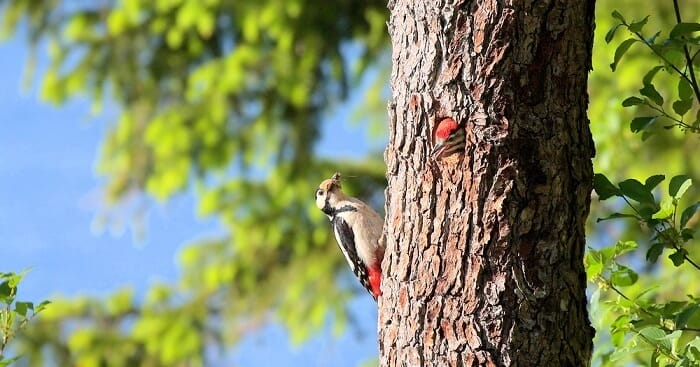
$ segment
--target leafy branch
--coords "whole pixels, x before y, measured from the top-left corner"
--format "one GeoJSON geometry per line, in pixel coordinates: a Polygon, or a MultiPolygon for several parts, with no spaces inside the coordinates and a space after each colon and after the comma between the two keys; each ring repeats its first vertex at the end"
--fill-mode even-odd
{"type": "MultiPolygon", "coordinates": [[[[693,63],[693,59],[700,51],[699,49],[692,58],[690,55],[688,44],[683,44],[684,55],[686,59],[686,63],[689,73],[690,81],[694,91],[697,100],[700,101],[700,89],[698,85],[694,70],[693,63]]],[[[677,0],[673,0],[674,11],[676,18],[677,24],[684,24],[681,19],[680,8],[677,0]]]]}
{"type": "MultiPolygon", "coordinates": [[[[610,290],[617,296],[609,297],[606,303],[608,314],[616,316],[609,329],[613,350],[601,356],[603,365],[617,361],[647,359],[650,366],[700,366],[700,336],[691,333],[700,333],[700,299],[689,294],[687,301],[657,301],[659,293],[648,289],[631,298],[622,289],[636,284],[639,277],[636,272],[618,261],[622,256],[637,251],[639,246],[636,241],[618,241],[615,245],[599,249],[588,249],[585,259],[587,276],[598,288],[592,297],[591,308],[599,307],[597,300],[603,291],[610,290]]],[[[643,77],[639,93],[622,100],[622,107],[637,107],[643,112],[631,119],[630,128],[633,133],[642,133],[642,140],[646,140],[657,130],[652,127],[661,121],[667,121],[665,129],[679,128],[683,131],[700,134],[700,91],[693,63],[700,52],[700,23],[683,23],[677,0],[673,0],[676,24],[665,38],[660,30],[650,34],[644,30],[650,17],[630,22],[617,10],[611,14],[618,22],[606,33],[605,42],[610,43],[619,29],[625,29],[632,35],[620,43],[615,51],[611,69],[615,71],[625,54],[635,45],[641,45],[653,53],[656,63],[643,77]],[[658,87],[654,80],[663,69],[677,82],[677,96],[668,96],[667,90],[658,87]],[[694,108],[696,112],[695,120],[687,117],[694,108]]],[[[668,185],[668,195],[657,201],[654,195],[655,188],[667,178],[663,175],[651,175],[643,183],[635,179],[626,179],[614,185],[603,173],[594,176],[594,189],[601,201],[616,197],[621,199],[622,209],[597,221],[632,219],[651,232],[645,258],[648,263],[657,263],[661,255],[668,249],[668,257],[677,268],[686,262],[694,272],[700,269],[700,264],[690,257],[687,249],[694,237],[695,225],[693,218],[700,207],[700,202],[684,207],[679,204],[693,182],[688,175],[673,176],[668,185]]]]}
{"type": "Polygon", "coordinates": [[[660,119],[667,119],[673,123],[663,127],[669,129],[675,127],[694,133],[700,133],[700,109],[692,123],[685,122],[684,117],[700,100],[700,87],[697,81],[693,64],[695,58],[700,52],[700,37],[695,36],[695,32],[700,32],[700,23],[684,23],[681,19],[677,1],[673,0],[677,23],[669,33],[669,38],[660,38],[661,32],[657,31],[652,36],[644,36],[643,30],[648,21],[649,16],[638,21],[628,22],[623,15],[615,10],[611,15],[620,22],[612,27],[605,36],[606,42],[611,42],[619,28],[626,28],[633,36],[620,43],[615,52],[614,59],[610,65],[613,72],[632,45],[640,43],[653,52],[661,63],[648,71],[642,80],[643,86],[639,91],[641,95],[628,97],[622,103],[622,107],[643,106],[656,112],[656,115],[635,117],[630,124],[631,132],[643,132],[643,140],[649,137],[652,133],[648,128],[660,119]],[[664,109],[664,98],[656,88],[653,80],[661,69],[678,75],[678,99],[672,103],[673,114],[664,109]],[[692,55],[693,48],[697,48],[692,55]]]}
{"type": "Polygon", "coordinates": [[[32,302],[16,301],[18,286],[26,273],[26,270],[19,274],[11,272],[5,273],[0,273],[0,367],[5,367],[19,359],[19,356],[8,358],[4,357],[4,352],[9,343],[19,331],[26,327],[30,321],[50,303],[49,301],[44,301],[36,305],[32,302]]]}
{"type": "Polygon", "coordinates": [[[603,174],[598,173],[594,177],[594,188],[601,201],[614,197],[621,197],[632,212],[616,212],[604,218],[599,218],[597,222],[623,218],[629,218],[634,219],[653,231],[650,246],[646,254],[646,260],[654,264],[666,248],[674,250],[669,256],[675,266],[679,266],[686,262],[699,271],[700,265],[688,256],[688,252],[684,247],[693,237],[694,230],[689,226],[689,221],[700,207],[700,201],[685,208],[678,217],[679,202],[686,192],[692,185],[692,181],[687,175],[679,175],[672,178],[668,186],[669,196],[658,202],[652,192],[665,179],[665,175],[655,175],[646,179],[644,184],[634,179],[627,179],[615,185],[603,174]]]}
{"type": "Polygon", "coordinates": [[[632,269],[618,262],[619,258],[636,250],[638,246],[635,241],[619,241],[615,245],[598,250],[589,248],[585,257],[588,279],[598,285],[598,292],[609,289],[619,295],[618,299],[610,302],[612,307],[619,315],[610,326],[611,339],[616,348],[610,357],[612,360],[621,358],[625,355],[640,352],[651,352],[651,365],[659,365],[659,360],[666,364],[692,366],[700,363],[700,337],[697,336],[685,345],[679,344],[689,339],[684,333],[691,332],[696,333],[700,332],[700,328],[689,326],[689,323],[698,323],[700,304],[698,299],[689,296],[689,300],[664,303],[655,303],[651,297],[646,297],[650,290],[643,291],[635,297],[628,296],[620,288],[635,285],[639,276],[632,269]],[[625,338],[630,333],[633,337],[625,338]]]}

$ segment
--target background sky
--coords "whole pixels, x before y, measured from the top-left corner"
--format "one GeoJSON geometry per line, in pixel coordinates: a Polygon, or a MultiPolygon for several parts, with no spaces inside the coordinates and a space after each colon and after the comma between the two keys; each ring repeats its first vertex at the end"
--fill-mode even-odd
{"type": "MultiPolygon", "coordinates": [[[[100,179],[95,172],[96,159],[101,141],[109,123],[117,114],[116,108],[107,107],[99,117],[91,116],[89,100],[75,100],[60,106],[52,106],[38,99],[38,81],[26,89],[22,87],[24,67],[29,55],[28,47],[22,39],[13,38],[0,45],[0,271],[19,272],[26,268],[32,268],[19,288],[19,300],[36,302],[58,296],[103,296],[123,287],[133,286],[137,295],[143,294],[153,282],[174,282],[178,279],[177,251],[193,240],[221,230],[215,221],[196,217],[194,196],[190,193],[178,196],[164,205],[152,205],[146,220],[146,237],[136,242],[129,230],[98,230],[93,222],[100,206],[100,179]]],[[[273,326],[267,327],[244,339],[231,354],[218,358],[217,365],[261,366],[271,364],[278,366],[354,366],[376,356],[376,307],[371,297],[362,295],[348,305],[358,322],[337,339],[328,331],[297,348],[290,344],[283,328],[273,326]]],[[[328,117],[331,123],[325,125],[324,138],[319,147],[319,153],[331,156],[363,156],[368,150],[383,147],[384,141],[368,140],[367,131],[360,126],[347,122],[354,107],[361,103],[361,94],[355,92],[347,104],[340,106],[328,117]]],[[[42,67],[46,67],[46,59],[39,54],[37,75],[41,76],[42,67]]]]}

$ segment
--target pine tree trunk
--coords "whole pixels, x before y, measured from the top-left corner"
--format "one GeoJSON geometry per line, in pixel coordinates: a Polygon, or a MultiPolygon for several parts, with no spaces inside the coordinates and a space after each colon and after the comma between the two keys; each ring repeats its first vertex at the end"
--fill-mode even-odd
{"type": "Polygon", "coordinates": [[[392,0],[389,4],[391,15],[389,29],[393,44],[392,101],[389,106],[390,142],[385,153],[388,169],[386,224],[388,247],[384,261],[383,296],[380,300],[379,330],[381,366],[587,366],[591,355],[593,332],[586,313],[585,276],[582,262],[585,244],[584,225],[589,210],[594,149],[587,117],[587,75],[591,65],[594,0],[499,1],[495,0],[457,1],[392,0]],[[432,168],[428,164],[435,122],[449,116],[467,128],[466,150],[440,160],[432,168]]]}

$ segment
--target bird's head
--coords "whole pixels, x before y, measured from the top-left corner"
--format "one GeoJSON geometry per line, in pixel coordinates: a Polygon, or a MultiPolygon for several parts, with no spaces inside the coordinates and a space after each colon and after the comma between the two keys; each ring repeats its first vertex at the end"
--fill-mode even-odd
{"type": "Polygon", "coordinates": [[[438,158],[445,153],[451,153],[455,151],[453,148],[457,147],[464,142],[464,131],[454,119],[450,118],[444,118],[439,122],[435,132],[435,145],[431,153],[431,157],[438,158]]]}
{"type": "Polygon", "coordinates": [[[332,175],[332,178],[322,181],[315,193],[316,203],[317,207],[322,210],[334,206],[338,200],[339,201],[343,195],[341,188],[341,174],[337,172],[332,175]]]}

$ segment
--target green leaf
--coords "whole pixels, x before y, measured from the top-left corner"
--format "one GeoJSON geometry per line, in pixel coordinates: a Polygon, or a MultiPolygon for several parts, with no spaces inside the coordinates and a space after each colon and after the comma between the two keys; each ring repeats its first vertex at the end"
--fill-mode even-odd
{"type": "Polygon", "coordinates": [[[640,203],[645,204],[655,205],[654,197],[650,190],[644,185],[638,181],[634,179],[628,179],[619,183],[620,191],[621,189],[622,194],[640,203]]]}
{"type": "Polygon", "coordinates": [[[612,17],[617,19],[622,23],[626,25],[627,23],[623,16],[616,10],[615,9],[612,13],[612,17]]]}
{"type": "Polygon", "coordinates": [[[692,99],[688,100],[679,100],[675,101],[672,105],[673,110],[679,115],[682,116],[686,114],[692,107],[693,103],[692,99]]]}
{"type": "Polygon", "coordinates": [[[661,96],[652,83],[647,83],[649,84],[644,84],[643,88],[638,91],[644,96],[648,98],[653,102],[659,106],[662,106],[664,101],[663,97],[661,96]]]}
{"type": "Polygon", "coordinates": [[[658,72],[659,71],[665,67],[662,65],[657,65],[648,71],[643,78],[643,85],[652,84],[652,82],[655,76],[658,72]]]}
{"type": "Polygon", "coordinates": [[[601,261],[606,267],[613,260],[615,255],[615,251],[614,246],[609,246],[604,248],[603,248],[599,251],[598,252],[601,259],[601,261]]]}
{"type": "Polygon", "coordinates": [[[638,248],[638,245],[636,241],[618,241],[615,245],[615,255],[616,257],[632,251],[633,251],[638,248]]]}
{"type": "Polygon", "coordinates": [[[20,273],[16,274],[17,273],[9,273],[9,277],[7,277],[8,282],[10,287],[16,289],[28,271],[27,268],[20,273]]]}
{"type": "Polygon", "coordinates": [[[672,352],[676,350],[678,341],[682,334],[682,330],[676,330],[666,335],[662,340],[664,341],[664,345],[669,345],[670,349],[672,352]],[[665,344],[665,342],[667,342],[670,344],[665,344]]]}
{"type": "Polygon", "coordinates": [[[605,39],[606,43],[610,43],[612,39],[613,39],[616,32],[622,24],[618,24],[620,23],[617,24],[609,29],[605,36],[605,39]]]}
{"type": "Polygon", "coordinates": [[[677,175],[672,178],[669,184],[669,194],[675,198],[680,199],[691,185],[692,185],[692,181],[688,175],[677,175]]]}
{"type": "Polygon", "coordinates": [[[665,219],[671,217],[675,211],[676,207],[674,203],[674,198],[666,197],[661,201],[660,210],[653,214],[652,219],[665,219]]]}
{"type": "Polygon", "coordinates": [[[602,272],[603,266],[602,260],[600,256],[595,253],[591,252],[595,250],[590,250],[585,254],[584,261],[585,269],[588,279],[590,280],[597,276],[602,272]]]}
{"type": "Polygon", "coordinates": [[[656,186],[664,180],[665,180],[665,175],[655,175],[648,177],[645,181],[645,186],[648,190],[652,191],[656,186]]]}
{"type": "Polygon", "coordinates": [[[684,78],[679,78],[678,91],[679,99],[684,100],[692,100],[693,98],[693,94],[694,94],[692,86],[689,81],[688,81],[684,78]]]}
{"type": "Polygon", "coordinates": [[[626,335],[630,330],[630,315],[624,314],[618,317],[610,326],[611,341],[614,346],[618,347],[622,346],[623,342],[626,335]]]}
{"type": "Polygon", "coordinates": [[[691,304],[680,312],[675,316],[674,321],[676,328],[684,328],[689,320],[698,309],[700,309],[700,305],[696,304],[691,304]]]}
{"type": "Polygon", "coordinates": [[[620,196],[621,194],[619,189],[609,181],[605,175],[598,173],[594,175],[594,189],[600,200],[605,200],[613,196],[620,196]]]}
{"type": "Polygon", "coordinates": [[[694,238],[694,233],[695,231],[690,228],[684,228],[680,231],[680,235],[683,241],[688,241],[694,238]]]}
{"type": "Polygon", "coordinates": [[[637,133],[645,129],[654,122],[659,117],[657,116],[648,116],[646,117],[637,117],[632,120],[630,126],[630,128],[633,133],[637,133]]]}
{"type": "Polygon", "coordinates": [[[662,253],[665,247],[664,244],[660,243],[655,243],[649,248],[646,254],[646,260],[651,263],[655,263],[659,259],[658,258],[662,253]]]}
{"type": "Polygon", "coordinates": [[[696,336],[695,338],[686,345],[686,355],[687,355],[692,358],[693,361],[700,361],[700,337],[696,336]]]}
{"type": "Polygon", "coordinates": [[[631,269],[623,265],[618,264],[617,269],[612,272],[610,280],[613,285],[621,287],[631,286],[631,285],[635,284],[638,278],[638,274],[631,269]]]}
{"type": "Polygon", "coordinates": [[[632,218],[636,219],[637,217],[636,215],[620,213],[612,213],[612,214],[606,217],[601,218],[597,218],[596,223],[600,222],[614,219],[623,218],[632,218]]]}
{"type": "Polygon", "coordinates": [[[669,254],[669,259],[671,259],[675,267],[676,266],[677,267],[683,264],[685,260],[685,256],[687,255],[687,251],[685,249],[681,248],[676,251],[670,255],[669,254]]]}
{"type": "Polygon", "coordinates": [[[610,65],[612,71],[615,71],[618,64],[621,59],[628,50],[633,43],[638,42],[636,39],[631,38],[622,42],[618,47],[615,52],[614,61],[610,65]]]}
{"type": "Polygon", "coordinates": [[[680,218],[680,227],[681,229],[685,228],[688,222],[693,216],[700,207],[700,202],[696,202],[696,203],[686,208],[683,212],[680,218]]]}
{"type": "Polygon", "coordinates": [[[670,34],[670,38],[674,39],[678,39],[691,33],[700,31],[700,23],[679,23],[671,30],[670,34]]]}
{"type": "Polygon", "coordinates": [[[666,335],[664,331],[656,327],[646,327],[640,330],[639,329],[639,334],[645,337],[648,341],[658,342],[663,345],[669,350],[671,346],[667,340],[665,344],[664,342],[666,335]]]}
{"type": "Polygon", "coordinates": [[[7,303],[11,303],[13,298],[13,290],[14,289],[9,286],[9,281],[4,281],[0,283],[0,302],[7,303]]]}
{"type": "Polygon", "coordinates": [[[41,302],[34,308],[34,313],[36,314],[44,310],[51,302],[51,301],[46,300],[41,302]]]}
{"type": "Polygon", "coordinates": [[[629,26],[629,30],[636,33],[641,32],[641,31],[646,24],[649,18],[648,14],[646,17],[639,21],[631,23],[629,26]]]}
{"type": "Polygon", "coordinates": [[[633,97],[629,97],[622,102],[622,107],[627,107],[639,105],[644,105],[645,103],[644,99],[642,99],[638,97],[632,96],[633,97]]]}
{"type": "Polygon", "coordinates": [[[19,301],[15,303],[15,307],[14,311],[23,317],[27,317],[27,311],[34,308],[33,303],[29,302],[19,302],[19,301]]]}
{"type": "Polygon", "coordinates": [[[659,220],[651,218],[655,213],[659,211],[660,207],[656,204],[649,204],[645,203],[638,206],[637,211],[640,217],[647,222],[648,225],[654,225],[659,220]]]}

